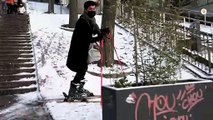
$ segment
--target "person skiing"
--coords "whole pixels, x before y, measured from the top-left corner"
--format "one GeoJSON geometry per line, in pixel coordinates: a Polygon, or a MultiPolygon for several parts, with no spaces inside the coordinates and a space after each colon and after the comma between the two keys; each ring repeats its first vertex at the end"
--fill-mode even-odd
{"type": "Polygon", "coordinates": [[[97,24],[96,23],[94,16],[96,15],[96,11],[97,3],[93,1],[86,1],[84,4],[84,11],[83,13],[77,21],[75,27],[72,37],[70,48],[68,54],[67,62],[66,64],[68,68],[72,71],[76,72],[76,74],[74,78],[71,82],[67,100],[70,101],[77,100],[81,100],[88,96],[92,96],[94,94],[83,88],[85,83],[86,82],[84,77],[87,71],[88,67],[88,63],[87,61],[88,57],[88,53],[90,44],[99,41],[101,41],[105,32],[109,32],[109,28],[107,28],[100,30],[97,24]]]}

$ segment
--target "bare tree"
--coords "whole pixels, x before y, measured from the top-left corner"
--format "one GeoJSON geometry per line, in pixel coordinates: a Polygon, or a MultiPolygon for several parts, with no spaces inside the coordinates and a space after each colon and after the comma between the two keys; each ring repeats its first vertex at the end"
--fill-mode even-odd
{"type": "Polygon", "coordinates": [[[102,28],[110,27],[108,28],[110,29],[112,36],[112,40],[110,41],[105,41],[104,48],[105,48],[104,51],[104,58],[105,66],[109,67],[109,66],[113,65],[114,61],[114,47],[113,49],[114,43],[114,32],[115,20],[116,14],[117,0],[104,0],[103,5],[103,9],[102,24],[102,28]]]}
{"type": "Polygon", "coordinates": [[[121,21],[125,26],[133,31],[135,40],[134,45],[135,43],[135,52],[134,56],[135,68],[136,77],[139,75],[141,81],[151,84],[158,84],[171,83],[177,81],[177,71],[181,66],[180,53],[181,55],[181,46],[177,45],[178,41],[182,41],[184,39],[183,34],[180,33],[181,28],[179,26],[180,19],[179,15],[180,11],[175,6],[174,7],[170,1],[160,0],[158,2],[154,2],[149,0],[124,0],[123,5],[127,10],[128,8],[127,14],[121,14],[125,16],[120,16],[121,21]]]}
{"type": "Polygon", "coordinates": [[[70,0],[69,9],[70,10],[69,15],[69,26],[70,28],[74,28],[78,18],[78,4],[77,0],[70,0]]]}
{"type": "Polygon", "coordinates": [[[48,7],[48,12],[46,13],[54,13],[54,0],[49,0],[48,7]]]}

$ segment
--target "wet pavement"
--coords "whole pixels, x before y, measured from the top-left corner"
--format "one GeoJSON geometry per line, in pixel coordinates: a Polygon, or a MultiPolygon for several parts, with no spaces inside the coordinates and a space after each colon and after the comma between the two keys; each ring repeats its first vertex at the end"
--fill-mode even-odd
{"type": "Polygon", "coordinates": [[[16,102],[17,102],[15,98],[17,97],[14,95],[6,95],[4,96],[0,96],[0,111],[2,111],[2,110],[7,108],[8,107],[12,105],[16,102]]]}
{"type": "Polygon", "coordinates": [[[53,120],[49,113],[48,112],[45,108],[45,107],[44,103],[38,100],[31,100],[27,101],[17,100],[18,96],[14,95],[7,95],[5,96],[0,96],[0,120],[53,120]]]}

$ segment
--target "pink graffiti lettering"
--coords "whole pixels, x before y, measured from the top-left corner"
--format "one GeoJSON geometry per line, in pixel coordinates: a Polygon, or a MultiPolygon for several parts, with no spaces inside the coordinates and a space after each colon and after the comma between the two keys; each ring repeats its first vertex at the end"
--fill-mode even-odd
{"type": "Polygon", "coordinates": [[[182,107],[185,111],[186,108],[189,113],[193,107],[203,100],[204,100],[203,95],[203,91],[201,89],[198,91],[194,92],[190,94],[184,99],[182,103],[182,107]]]}
{"type": "Polygon", "coordinates": [[[183,116],[173,117],[169,119],[171,120],[188,120],[189,116],[188,118],[188,115],[181,115],[183,116]]]}
{"type": "MultiPolygon", "coordinates": [[[[157,120],[157,116],[168,113],[174,112],[174,109],[176,105],[176,100],[174,94],[173,97],[173,101],[171,107],[168,102],[169,100],[168,96],[159,95],[155,95],[153,101],[151,98],[149,94],[147,93],[142,93],[139,97],[136,104],[135,113],[135,120],[139,119],[137,118],[138,114],[137,112],[140,106],[140,103],[144,100],[142,99],[147,99],[148,101],[148,107],[149,111],[153,111],[153,116],[154,120],[157,120]]],[[[151,114],[150,112],[149,114],[151,114]]]]}
{"type": "Polygon", "coordinates": [[[154,120],[161,119],[159,118],[166,120],[189,120],[189,119],[192,114],[190,114],[190,116],[186,115],[182,115],[176,116],[176,111],[179,110],[178,107],[185,111],[185,112],[190,113],[193,108],[199,103],[204,100],[203,91],[202,89],[196,89],[195,85],[193,84],[189,84],[191,85],[185,85],[185,89],[183,91],[181,88],[177,94],[173,93],[172,95],[159,95],[155,94],[154,96],[151,96],[147,93],[143,93],[139,96],[135,96],[137,95],[134,93],[131,94],[132,98],[134,98],[136,101],[135,112],[135,120],[138,120],[139,115],[138,109],[139,111],[140,107],[146,108],[147,107],[147,111],[149,111],[149,117],[150,117],[154,120]],[[147,106],[141,106],[142,104],[144,105],[144,102],[147,102],[147,106]],[[170,117],[168,118],[167,114],[169,114],[170,117]]]}
{"type": "Polygon", "coordinates": [[[185,89],[188,91],[190,91],[192,88],[192,90],[195,89],[195,85],[193,84],[187,84],[189,85],[185,85],[185,89]]]}
{"type": "Polygon", "coordinates": [[[200,89],[196,91],[195,86],[194,84],[189,84],[191,85],[187,85],[186,84],[185,89],[184,91],[180,90],[176,98],[178,100],[180,100],[182,108],[183,109],[188,111],[186,112],[190,112],[193,107],[203,100],[204,100],[203,95],[203,91],[200,89]]]}

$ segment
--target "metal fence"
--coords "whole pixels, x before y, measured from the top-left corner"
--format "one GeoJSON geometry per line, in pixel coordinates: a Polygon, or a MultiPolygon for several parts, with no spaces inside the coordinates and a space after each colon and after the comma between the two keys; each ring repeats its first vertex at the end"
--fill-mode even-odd
{"type": "Polygon", "coordinates": [[[196,19],[188,17],[184,17],[183,20],[183,24],[180,25],[182,25],[185,38],[185,45],[183,48],[184,53],[182,56],[183,59],[192,65],[193,65],[204,72],[208,74],[212,74],[212,70],[213,64],[212,66],[213,60],[213,55],[212,57],[213,51],[213,22],[210,22],[196,19]]]}

